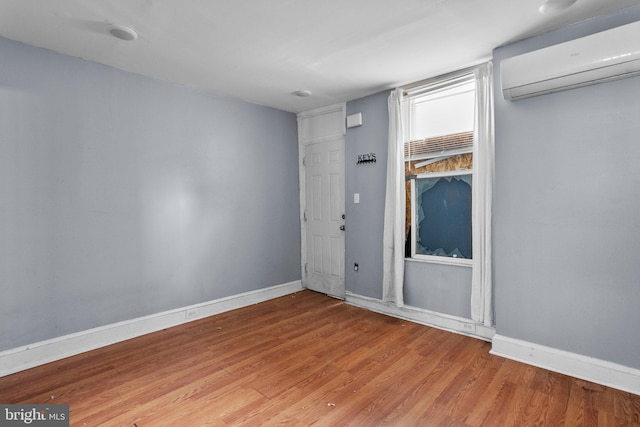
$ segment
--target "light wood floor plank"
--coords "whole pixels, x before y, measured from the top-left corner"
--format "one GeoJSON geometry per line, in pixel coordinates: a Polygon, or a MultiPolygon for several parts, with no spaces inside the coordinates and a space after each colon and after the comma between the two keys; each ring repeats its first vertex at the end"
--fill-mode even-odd
{"type": "Polygon", "coordinates": [[[454,426],[458,427],[507,426],[640,426],[640,397],[491,355],[489,343],[366,311],[314,292],[302,292],[203,319],[0,378],[0,403],[69,403],[72,426],[278,426],[454,426]]]}

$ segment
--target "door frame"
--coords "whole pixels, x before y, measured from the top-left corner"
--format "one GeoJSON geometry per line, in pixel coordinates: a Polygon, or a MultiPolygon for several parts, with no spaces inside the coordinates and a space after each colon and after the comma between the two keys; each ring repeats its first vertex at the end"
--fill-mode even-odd
{"type": "MultiPolygon", "coordinates": [[[[303,112],[297,114],[298,134],[300,213],[301,239],[301,274],[303,287],[307,288],[308,277],[307,270],[308,261],[307,238],[307,227],[305,215],[306,209],[306,181],[305,148],[307,144],[327,142],[341,138],[345,143],[346,133],[346,102],[336,104],[303,112]],[[313,126],[309,126],[312,119],[316,119],[313,126]]],[[[331,295],[344,299],[346,290],[344,283],[344,259],[345,255],[343,249],[342,272],[343,283],[341,295],[331,295]]],[[[343,178],[343,197],[345,193],[344,184],[347,180],[343,178]]],[[[345,161],[345,169],[342,173],[346,173],[346,158],[345,161]]]]}

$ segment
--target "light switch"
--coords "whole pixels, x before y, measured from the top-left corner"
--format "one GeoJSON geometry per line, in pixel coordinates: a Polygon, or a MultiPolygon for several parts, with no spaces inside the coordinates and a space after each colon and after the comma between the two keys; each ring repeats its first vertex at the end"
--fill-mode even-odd
{"type": "Polygon", "coordinates": [[[354,204],[359,204],[360,200],[360,197],[359,193],[354,193],[354,204]]]}

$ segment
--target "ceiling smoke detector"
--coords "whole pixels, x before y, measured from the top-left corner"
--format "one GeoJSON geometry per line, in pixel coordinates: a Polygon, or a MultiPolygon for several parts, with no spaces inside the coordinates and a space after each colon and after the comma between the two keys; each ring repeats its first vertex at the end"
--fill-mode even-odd
{"type": "Polygon", "coordinates": [[[562,12],[572,6],[577,0],[547,0],[539,7],[539,13],[544,14],[550,14],[562,12]]]}
{"type": "Polygon", "coordinates": [[[111,35],[121,40],[130,41],[134,40],[138,38],[138,34],[132,29],[128,27],[119,25],[112,25],[109,31],[111,35]]]}
{"type": "Polygon", "coordinates": [[[311,96],[312,92],[308,90],[299,90],[292,93],[294,96],[301,97],[307,97],[311,96]]]}

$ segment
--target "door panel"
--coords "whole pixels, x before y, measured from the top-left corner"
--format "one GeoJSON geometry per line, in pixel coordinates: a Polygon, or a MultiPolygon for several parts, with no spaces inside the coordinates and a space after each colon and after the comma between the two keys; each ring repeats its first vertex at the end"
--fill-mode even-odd
{"type": "Polygon", "coordinates": [[[306,215],[307,269],[306,284],[307,288],[334,296],[343,298],[345,293],[344,282],[344,232],[341,228],[344,224],[344,137],[305,145],[305,158],[310,161],[306,162],[305,172],[306,192],[305,197],[307,210],[306,215]]]}

